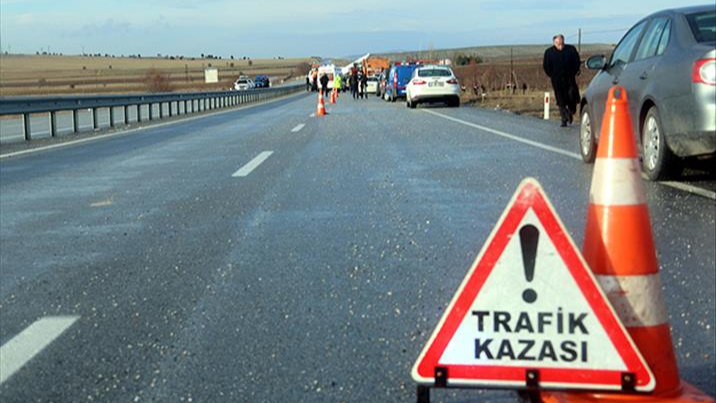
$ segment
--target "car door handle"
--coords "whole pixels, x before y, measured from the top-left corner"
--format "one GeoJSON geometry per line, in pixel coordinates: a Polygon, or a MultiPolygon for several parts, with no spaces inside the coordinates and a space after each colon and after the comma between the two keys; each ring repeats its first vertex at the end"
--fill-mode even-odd
{"type": "Polygon", "coordinates": [[[648,74],[645,70],[639,77],[640,79],[644,80],[648,78],[648,74]]]}

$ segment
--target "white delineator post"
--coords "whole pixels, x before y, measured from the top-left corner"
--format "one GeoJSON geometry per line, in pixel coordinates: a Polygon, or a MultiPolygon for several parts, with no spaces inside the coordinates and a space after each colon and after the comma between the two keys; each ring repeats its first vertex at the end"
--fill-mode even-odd
{"type": "Polygon", "coordinates": [[[550,92],[545,92],[544,95],[544,120],[549,120],[550,114],[550,92]]]}

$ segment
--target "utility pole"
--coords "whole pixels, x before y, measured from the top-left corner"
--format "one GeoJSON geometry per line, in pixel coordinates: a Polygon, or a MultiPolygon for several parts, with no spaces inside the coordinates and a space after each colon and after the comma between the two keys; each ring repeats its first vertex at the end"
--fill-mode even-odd
{"type": "Polygon", "coordinates": [[[515,83],[513,83],[514,72],[513,55],[513,49],[514,48],[510,47],[510,77],[509,81],[510,85],[510,89],[513,90],[514,88],[515,83]]]}
{"type": "Polygon", "coordinates": [[[581,55],[581,50],[582,34],[582,30],[583,29],[579,28],[578,33],[578,51],[581,55]]]}

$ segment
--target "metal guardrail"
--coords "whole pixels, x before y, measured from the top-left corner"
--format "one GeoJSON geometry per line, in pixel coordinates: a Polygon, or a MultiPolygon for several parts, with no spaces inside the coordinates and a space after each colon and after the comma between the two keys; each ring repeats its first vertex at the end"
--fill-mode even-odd
{"type": "Polygon", "coordinates": [[[109,95],[31,97],[0,97],[0,116],[22,116],[25,141],[32,140],[31,114],[49,113],[50,135],[55,138],[58,134],[57,119],[57,112],[72,111],[72,131],[77,134],[80,130],[79,116],[80,110],[92,110],[93,130],[99,129],[98,110],[109,109],[109,128],[117,126],[116,108],[122,108],[123,115],[121,121],[123,125],[129,124],[130,108],[136,108],[136,122],[149,121],[169,117],[229,107],[267,100],[304,90],[305,84],[297,84],[278,87],[240,91],[192,92],[144,94],[109,95]],[[142,115],[142,105],[148,105],[148,114],[142,115]],[[153,105],[159,105],[158,116],[155,116],[153,105]],[[165,111],[164,105],[168,105],[165,111]]]}

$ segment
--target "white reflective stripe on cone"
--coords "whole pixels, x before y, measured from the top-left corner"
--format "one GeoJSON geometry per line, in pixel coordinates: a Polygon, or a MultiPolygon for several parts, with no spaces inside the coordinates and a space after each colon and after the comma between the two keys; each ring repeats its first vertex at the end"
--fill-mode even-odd
{"type": "Polygon", "coordinates": [[[635,327],[654,326],[666,324],[668,320],[668,313],[662,294],[660,276],[656,274],[627,276],[595,275],[602,288],[625,327],[635,327]]]}
{"type": "Polygon", "coordinates": [[[627,158],[598,158],[595,163],[591,188],[590,201],[593,204],[607,206],[621,206],[645,204],[645,191],[641,175],[641,166],[637,159],[627,158]]]}

